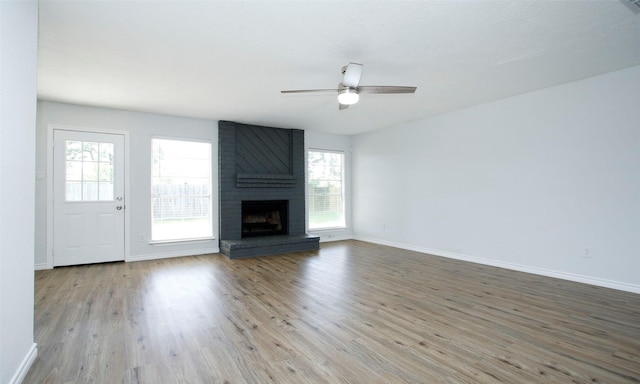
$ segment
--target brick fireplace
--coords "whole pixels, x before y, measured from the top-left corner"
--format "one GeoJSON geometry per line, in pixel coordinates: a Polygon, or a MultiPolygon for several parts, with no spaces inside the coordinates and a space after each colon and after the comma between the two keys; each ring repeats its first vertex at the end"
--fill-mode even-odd
{"type": "Polygon", "coordinates": [[[303,130],[274,128],[223,121],[219,121],[219,153],[220,251],[230,258],[240,258],[319,249],[319,237],[305,234],[305,179],[304,156],[304,134],[303,130]]]}

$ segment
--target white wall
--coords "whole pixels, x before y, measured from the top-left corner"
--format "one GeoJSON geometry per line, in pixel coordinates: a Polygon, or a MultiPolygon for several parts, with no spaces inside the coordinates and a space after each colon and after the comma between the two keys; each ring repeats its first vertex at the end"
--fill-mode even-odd
{"type": "Polygon", "coordinates": [[[0,0],[0,81],[2,85],[0,95],[0,383],[20,383],[38,353],[33,338],[34,314],[34,277],[33,266],[34,244],[33,236],[34,230],[34,185],[36,89],[37,41],[37,1],[9,2],[0,0]]]}
{"type": "Polygon", "coordinates": [[[349,136],[324,134],[307,131],[305,131],[305,163],[307,160],[307,154],[309,149],[316,149],[338,151],[344,152],[345,158],[345,173],[344,177],[345,185],[345,202],[346,228],[342,229],[309,230],[307,225],[307,232],[319,236],[321,242],[351,239],[353,235],[352,225],[351,204],[352,183],[351,170],[352,157],[351,154],[351,137],[349,136]]]}
{"type": "Polygon", "coordinates": [[[150,204],[151,141],[153,136],[206,140],[212,143],[213,192],[218,190],[217,158],[218,154],[218,128],[217,121],[213,121],[83,106],[42,101],[38,103],[37,118],[37,150],[36,169],[38,176],[36,187],[36,268],[50,268],[52,264],[51,252],[47,242],[47,191],[47,163],[50,153],[47,142],[47,133],[51,126],[123,131],[129,133],[129,148],[128,161],[130,168],[129,182],[130,186],[126,204],[129,221],[126,231],[127,241],[127,261],[130,261],[219,252],[218,241],[218,200],[213,198],[213,232],[216,239],[212,241],[206,241],[153,245],[149,243],[151,230],[150,223],[150,204]]]}
{"type": "Polygon", "coordinates": [[[353,213],[356,238],[425,252],[632,291],[640,291],[640,133],[640,66],[630,68],[379,131],[353,137],[353,213]],[[589,248],[590,256],[585,258],[585,248],[589,248]]]}
{"type": "MultiPolygon", "coordinates": [[[[130,219],[130,225],[127,231],[129,252],[128,261],[196,254],[218,252],[218,240],[208,243],[177,244],[167,245],[150,245],[148,241],[150,237],[150,142],[152,135],[210,140],[213,145],[213,190],[217,191],[218,121],[202,120],[75,105],[54,102],[40,101],[38,105],[37,117],[36,200],[35,231],[35,263],[37,269],[51,268],[53,262],[47,240],[47,190],[47,163],[50,156],[47,140],[48,131],[51,126],[123,131],[128,132],[130,139],[130,195],[127,206],[130,219]],[[146,241],[140,241],[140,236],[144,236],[146,241]]],[[[346,218],[347,228],[317,231],[313,233],[321,236],[321,241],[332,241],[352,238],[352,225],[350,203],[351,189],[351,138],[347,136],[331,135],[305,132],[305,148],[343,151],[345,155],[346,181],[346,218]]],[[[214,234],[218,234],[218,201],[214,198],[214,234]]]]}

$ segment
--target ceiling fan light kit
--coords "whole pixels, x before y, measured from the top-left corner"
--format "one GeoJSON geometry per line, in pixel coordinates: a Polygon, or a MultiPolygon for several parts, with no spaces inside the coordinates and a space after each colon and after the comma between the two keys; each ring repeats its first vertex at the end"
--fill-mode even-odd
{"type": "Polygon", "coordinates": [[[349,88],[345,88],[340,90],[338,96],[338,100],[339,104],[348,105],[352,105],[357,103],[359,99],[359,95],[356,89],[349,88]]]}
{"type": "Polygon", "coordinates": [[[350,63],[340,69],[343,75],[343,81],[338,85],[338,89],[319,89],[297,90],[284,90],[280,92],[284,94],[303,93],[332,92],[337,92],[338,96],[339,110],[347,109],[351,105],[356,104],[359,100],[359,93],[374,94],[391,94],[414,93],[417,87],[397,86],[360,86],[359,84],[362,73],[363,65],[356,63],[350,63]]]}

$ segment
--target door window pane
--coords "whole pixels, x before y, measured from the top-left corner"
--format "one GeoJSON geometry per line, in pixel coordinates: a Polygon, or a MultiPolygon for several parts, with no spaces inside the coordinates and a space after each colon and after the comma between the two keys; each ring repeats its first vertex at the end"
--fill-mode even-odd
{"type": "Polygon", "coordinates": [[[96,162],[91,162],[85,161],[83,164],[82,180],[85,181],[97,181],[98,179],[98,163],[96,162]]]}
{"type": "Polygon", "coordinates": [[[83,189],[82,194],[83,192],[83,201],[94,201],[98,200],[98,187],[97,182],[89,182],[83,181],[82,183],[83,189]]]}
{"type": "Polygon", "coordinates": [[[100,201],[113,201],[114,199],[114,183],[100,182],[98,184],[98,197],[100,201]]]}
{"type": "Polygon", "coordinates": [[[67,161],[66,164],[66,180],[69,181],[73,180],[76,181],[81,181],[82,179],[82,162],[80,161],[67,161]]]}
{"type": "Polygon", "coordinates": [[[113,165],[108,163],[100,163],[99,170],[100,174],[99,175],[99,181],[104,182],[109,182],[113,181],[113,165]]]}
{"type": "Polygon", "coordinates": [[[112,163],[113,156],[114,150],[114,144],[112,143],[99,143],[99,161],[105,163],[112,163]]]}
{"type": "Polygon", "coordinates": [[[82,152],[82,159],[85,161],[97,161],[98,159],[98,143],[92,142],[83,142],[82,147],[83,151],[82,152]]]}
{"type": "Polygon", "coordinates": [[[114,144],[109,143],[74,141],[70,140],[65,142],[66,159],[65,190],[66,201],[114,201],[114,183],[113,166],[114,144]]]}

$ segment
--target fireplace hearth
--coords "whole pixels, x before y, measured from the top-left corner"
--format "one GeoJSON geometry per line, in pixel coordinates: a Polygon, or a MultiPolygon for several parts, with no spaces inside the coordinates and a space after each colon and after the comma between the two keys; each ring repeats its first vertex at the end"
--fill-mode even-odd
{"type": "Polygon", "coordinates": [[[304,135],[303,130],[276,128],[250,125],[226,121],[219,121],[219,161],[220,251],[229,258],[242,258],[319,249],[319,236],[306,234],[305,217],[305,194],[304,135]]]}

